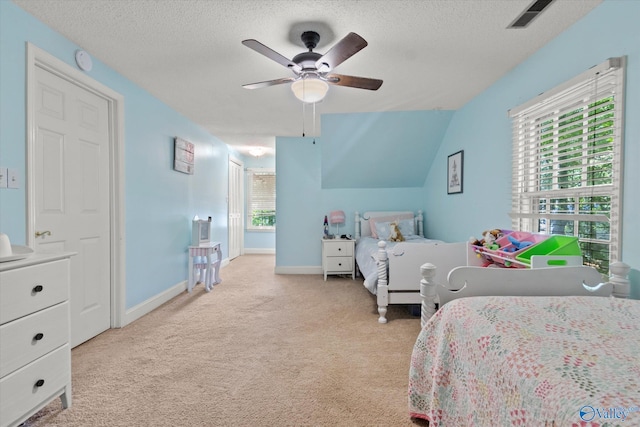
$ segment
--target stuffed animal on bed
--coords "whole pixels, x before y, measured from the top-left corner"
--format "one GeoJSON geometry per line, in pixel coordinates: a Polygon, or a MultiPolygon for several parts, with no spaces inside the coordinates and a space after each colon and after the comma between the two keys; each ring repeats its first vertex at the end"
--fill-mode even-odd
{"type": "Polygon", "coordinates": [[[399,242],[405,241],[405,239],[401,232],[399,227],[397,223],[396,222],[392,222],[391,224],[390,222],[390,228],[391,232],[388,240],[390,241],[399,242]]]}

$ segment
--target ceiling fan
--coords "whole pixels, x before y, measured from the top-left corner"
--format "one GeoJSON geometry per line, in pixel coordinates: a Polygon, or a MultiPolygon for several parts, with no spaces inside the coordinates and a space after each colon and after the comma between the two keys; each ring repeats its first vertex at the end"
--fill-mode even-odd
{"type": "Polygon", "coordinates": [[[242,85],[248,89],[257,89],[291,82],[294,94],[303,102],[317,102],[323,99],[328,89],[328,84],[371,90],[376,90],[382,85],[383,80],[331,73],[333,69],[362,49],[367,46],[367,42],[358,34],[351,32],[337,43],[327,52],[323,55],[313,51],[320,39],[320,35],[314,31],[304,31],[301,36],[302,41],[308,50],[297,55],[290,60],[256,40],[250,39],[242,41],[244,45],[290,69],[295,76],[242,85]]]}

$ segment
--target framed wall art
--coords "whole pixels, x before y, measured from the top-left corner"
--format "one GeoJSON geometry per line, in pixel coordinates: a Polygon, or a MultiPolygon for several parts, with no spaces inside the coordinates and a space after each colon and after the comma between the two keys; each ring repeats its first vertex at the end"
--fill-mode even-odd
{"type": "Polygon", "coordinates": [[[188,174],[194,174],[194,169],[195,151],[194,144],[180,138],[176,137],[174,144],[174,170],[188,174]]]}
{"type": "Polygon", "coordinates": [[[447,194],[457,194],[463,192],[463,150],[455,153],[448,156],[447,175],[447,194]]]}

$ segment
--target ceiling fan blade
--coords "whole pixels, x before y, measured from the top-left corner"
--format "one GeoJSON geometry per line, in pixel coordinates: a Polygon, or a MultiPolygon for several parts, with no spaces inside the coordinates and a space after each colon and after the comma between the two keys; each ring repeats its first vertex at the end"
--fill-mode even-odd
{"type": "Polygon", "coordinates": [[[282,78],[268,81],[258,82],[250,84],[247,84],[243,85],[244,88],[249,89],[255,89],[267,87],[286,83],[292,82],[298,79],[292,77],[288,77],[286,78],[282,78]]]}
{"type": "Polygon", "coordinates": [[[363,89],[373,90],[377,90],[382,84],[384,80],[353,76],[337,74],[331,74],[326,76],[327,82],[334,85],[345,86],[363,89]]]}
{"type": "Polygon", "coordinates": [[[284,66],[297,72],[301,71],[301,67],[287,58],[256,40],[252,39],[242,40],[242,44],[273,60],[278,63],[284,66]]]}
{"type": "Polygon", "coordinates": [[[359,51],[368,45],[368,44],[362,37],[355,33],[351,32],[337,43],[327,52],[316,61],[316,69],[330,71],[359,51]]]}

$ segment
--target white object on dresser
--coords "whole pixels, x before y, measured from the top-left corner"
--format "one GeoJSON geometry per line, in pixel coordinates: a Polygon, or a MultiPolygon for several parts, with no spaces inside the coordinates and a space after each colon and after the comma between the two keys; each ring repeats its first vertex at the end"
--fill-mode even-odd
{"type": "Polygon", "coordinates": [[[0,263],[0,360],[0,427],[15,427],[59,396],[65,409],[72,404],[71,383],[70,318],[69,302],[70,286],[70,258],[74,253],[41,254],[35,253],[25,259],[0,263]]]}
{"type": "Polygon", "coordinates": [[[355,240],[349,239],[322,239],[322,266],[325,282],[328,275],[334,274],[351,274],[353,279],[355,279],[355,263],[354,254],[355,240]]]}

